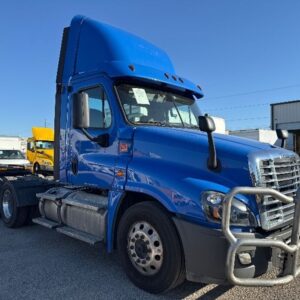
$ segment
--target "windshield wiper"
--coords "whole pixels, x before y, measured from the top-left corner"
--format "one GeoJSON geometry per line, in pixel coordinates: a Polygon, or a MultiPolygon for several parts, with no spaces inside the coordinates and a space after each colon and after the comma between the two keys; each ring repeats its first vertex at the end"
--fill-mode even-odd
{"type": "Polygon", "coordinates": [[[171,100],[177,112],[183,127],[185,127],[183,120],[176,104],[172,96],[168,97],[172,99],[171,100]]]}
{"type": "Polygon", "coordinates": [[[184,126],[183,128],[182,124],[171,123],[167,124],[171,127],[181,128],[192,129],[199,129],[199,127],[195,125],[191,125],[185,122],[184,121],[184,126]]]}
{"type": "Polygon", "coordinates": [[[143,122],[139,121],[134,123],[141,124],[150,124],[162,126],[162,127],[167,126],[167,123],[166,122],[158,121],[151,121],[143,122]]]}
{"type": "Polygon", "coordinates": [[[193,129],[199,129],[199,126],[195,125],[189,125],[188,128],[193,129]]]}

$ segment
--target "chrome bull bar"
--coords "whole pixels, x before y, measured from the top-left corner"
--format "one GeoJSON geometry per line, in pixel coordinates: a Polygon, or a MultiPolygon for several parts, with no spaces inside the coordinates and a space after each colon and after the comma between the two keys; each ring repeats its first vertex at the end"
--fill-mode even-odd
{"type": "Polygon", "coordinates": [[[269,188],[249,187],[236,187],[226,194],[223,204],[222,221],[222,229],[225,236],[230,244],[227,255],[226,265],[226,269],[225,271],[229,282],[234,285],[249,286],[272,286],[285,284],[291,282],[297,276],[300,274],[300,267],[298,267],[298,253],[300,246],[299,238],[300,228],[300,191],[299,189],[295,198],[289,197],[275,190],[269,188]],[[247,239],[243,238],[236,238],[230,228],[230,221],[232,201],[236,194],[266,195],[270,195],[284,203],[290,203],[295,201],[295,208],[291,238],[291,243],[287,244],[280,240],[264,238],[251,238],[247,239]],[[242,246],[266,247],[279,248],[287,253],[287,260],[283,272],[283,276],[271,279],[257,278],[239,278],[234,275],[234,269],[237,251],[242,246]]]}

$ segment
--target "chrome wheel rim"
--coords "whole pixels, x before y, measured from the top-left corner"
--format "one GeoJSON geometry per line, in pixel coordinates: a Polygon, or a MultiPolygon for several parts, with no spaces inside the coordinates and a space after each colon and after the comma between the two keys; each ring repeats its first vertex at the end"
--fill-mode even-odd
{"type": "Polygon", "coordinates": [[[10,190],[8,189],[6,189],[3,194],[2,207],[3,212],[4,216],[6,219],[10,219],[12,217],[13,211],[13,205],[12,194],[10,190]]]}
{"type": "Polygon", "coordinates": [[[127,248],[129,257],[134,267],[141,273],[148,276],[156,274],[161,268],[163,261],[163,245],[160,237],[158,233],[152,225],[147,222],[135,222],[131,227],[129,231],[127,248]]]}

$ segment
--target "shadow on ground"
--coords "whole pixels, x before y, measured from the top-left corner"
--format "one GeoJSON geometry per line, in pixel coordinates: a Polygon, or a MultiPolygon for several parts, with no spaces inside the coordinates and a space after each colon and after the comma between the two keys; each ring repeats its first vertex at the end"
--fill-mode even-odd
{"type": "Polygon", "coordinates": [[[215,299],[228,291],[229,287],[213,285],[196,284],[188,282],[173,290],[163,295],[151,295],[137,288],[129,281],[121,267],[117,253],[107,254],[103,246],[92,247],[86,244],[55,232],[38,226],[28,226],[18,229],[7,229],[0,220],[0,263],[1,269],[0,292],[0,299],[118,299],[215,299]]]}

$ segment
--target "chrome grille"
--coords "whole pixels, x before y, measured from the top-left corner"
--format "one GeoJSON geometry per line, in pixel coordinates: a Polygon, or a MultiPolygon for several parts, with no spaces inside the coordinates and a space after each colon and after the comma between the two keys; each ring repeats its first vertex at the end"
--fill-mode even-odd
{"type": "MultiPolygon", "coordinates": [[[[261,186],[275,189],[288,196],[295,197],[300,181],[300,162],[298,157],[293,156],[291,157],[287,157],[261,160],[259,163],[260,177],[260,184],[261,186]]],[[[294,203],[284,204],[278,200],[275,199],[271,196],[263,196],[259,202],[259,208],[262,228],[266,230],[270,230],[278,227],[290,222],[293,218],[294,210],[294,203]]]]}

